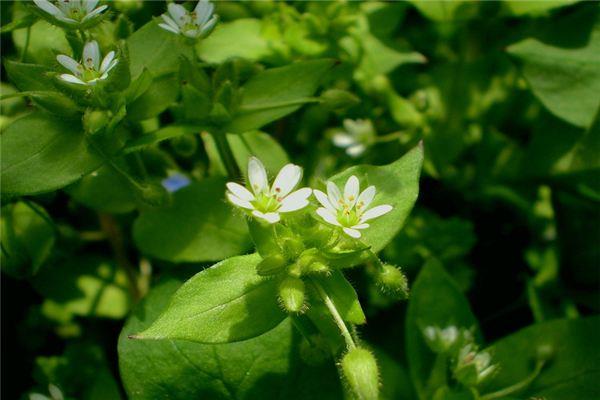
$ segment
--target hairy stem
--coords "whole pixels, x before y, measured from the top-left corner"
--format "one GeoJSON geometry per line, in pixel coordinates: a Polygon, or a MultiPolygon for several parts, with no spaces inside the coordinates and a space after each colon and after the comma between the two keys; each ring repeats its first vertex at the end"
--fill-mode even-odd
{"type": "Polygon", "coordinates": [[[226,136],[226,133],[222,132],[216,132],[212,131],[211,134],[215,142],[216,147],[220,157],[226,169],[229,179],[236,179],[240,177],[241,173],[238,167],[236,162],[232,151],[226,136]]]}
{"type": "Polygon", "coordinates": [[[348,348],[351,349],[357,348],[355,342],[351,334],[342,318],[339,313],[335,305],[326,292],[319,283],[314,280],[311,281],[317,292],[325,304],[332,316],[342,335],[343,336],[348,348]]]}
{"type": "Polygon", "coordinates": [[[521,381],[517,383],[503,389],[482,396],[481,398],[484,400],[488,400],[502,398],[515,393],[524,389],[530,385],[538,376],[545,365],[545,361],[538,361],[534,369],[531,374],[521,381]]]}

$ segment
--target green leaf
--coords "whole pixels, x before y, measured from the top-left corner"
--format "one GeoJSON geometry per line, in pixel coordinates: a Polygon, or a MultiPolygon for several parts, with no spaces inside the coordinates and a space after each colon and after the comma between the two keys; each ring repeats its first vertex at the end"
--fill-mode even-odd
{"type": "Polygon", "coordinates": [[[7,73],[10,80],[16,87],[22,91],[41,91],[54,90],[54,86],[46,74],[50,71],[47,67],[43,65],[23,63],[5,59],[4,64],[7,73]]]}
{"type": "Polygon", "coordinates": [[[297,338],[288,318],[273,329],[255,338],[240,342],[215,345],[173,340],[152,341],[132,340],[127,338],[128,333],[141,331],[149,327],[152,323],[167,306],[172,295],[180,286],[179,281],[169,280],[154,287],[128,320],[119,338],[119,365],[123,382],[129,398],[133,400],[155,399],[166,396],[178,400],[202,398],[213,399],[249,400],[259,398],[309,399],[313,398],[336,399],[343,397],[333,362],[322,366],[309,366],[303,363],[297,353],[297,338]]]}
{"type": "Polygon", "coordinates": [[[363,231],[362,240],[368,245],[372,247],[372,251],[377,252],[385,247],[401,229],[417,198],[419,179],[423,158],[423,147],[419,145],[391,164],[380,166],[361,165],[352,167],[334,176],[330,180],[342,188],[349,176],[356,175],[359,179],[363,190],[370,185],[374,185],[378,191],[371,206],[382,204],[388,204],[394,207],[392,211],[380,218],[369,221],[370,227],[363,231]]]}
{"type": "MultiPolygon", "coordinates": [[[[257,156],[263,163],[268,172],[274,175],[289,161],[288,157],[281,145],[269,135],[263,132],[252,131],[241,134],[227,134],[227,139],[232,150],[235,160],[243,174],[247,177],[247,167],[250,156],[257,156]]],[[[201,135],[211,164],[211,172],[215,174],[226,175],[226,170],[219,156],[213,137],[207,133],[201,135]]]]}
{"type": "Polygon", "coordinates": [[[74,184],[66,188],[66,190],[72,198],[88,207],[102,212],[117,213],[126,213],[135,209],[137,203],[135,190],[127,180],[113,169],[107,166],[104,166],[94,172],[87,175],[74,184]]]}
{"type": "Polygon", "coordinates": [[[160,76],[154,78],[148,88],[132,102],[127,107],[127,115],[128,119],[135,121],[145,120],[158,115],[169,107],[176,100],[180,90],[179,83],[176,74],[168,74],[160,76]]]}
{"type": "Polygon", "coordinates": [[[303,104],[311,101],[310,97],[314,94],[324,76],[332,68],[334,61],[324,59],[298,62],[283,67],[270,69],[256,75],[247,82],[243,89],[243,95],[240,107],[233,120],[224,130],[229,133],[240,133],[257,129],[266,124],[293,112],[303,104]]]}
{"type": "Polygon", "coordinates": [[[186,46],[181,37],[166,31],[158,26],[155,21],[150,21],[145,25],[130,36],[127,40],[127,44],[129,52],[131,78],[136,78],[141,74],[144,69],[148,69],[153,75],[158,76],[179,70],[180,56],[192,57],[192,50],[190,46],[186,46]]]}
{"type": "Polygon", "coordinates": [[[454,1],[438,0],[425,1],[419,0],[409,0],[412,5],[422,14],[429,19],[438,22],[446,22],[466,19],[476,14],[473,9],[476,4],[471,4],[465,0],[452,0],[454,1]]]}
{"type": "Polygon", "coordinates": [[[344,321],[355,324],[362,324],[366,323],[366,318],[354,289],[345,277],[342,272],[338,270],[334,270],[330,276],[324,277],[316,277],[314,278],[321,286],[329,296],[336,307],[340,315],[344,321]]]}
{"type": "Polygon", "coordinates": [[[91,255],[75,257],[60,261],[48,266],[38,273],[33,281],[33,285],[45,298],[44,308],[59,309],[69,314],[79,316],[92,316],[119,319],[124,317],[128,312],[131,302],[127,277],[124,271],[116,266],[113,261],[91,255]]]}
{"type": "Polygon", "coordinates": [[[1,257],[1,266],[3,272],[18,278],[35,275],[39,269],[48,259],[54,247],[55,241],[55,231],[50,218],[42,208],[34,204],[21,202],[3,206],[0,219],[1,245],[2,250],[1,257]]]}
{"type": "Polygon", "coordinates": [[[75,122],[68,122],[38,113],[32,113],[15,121],[2,132],[1,163],[2,195],[28,195],[52,191],[66,186],[99,167],[102,162],[100,158],[91,152],[87,144],[80,124],[75,122]]]}
{"type": "Polygon", "coordinates": [[[177,339],[193,341],[201,343],[223,343],[240,341],[261,335],[277,326],[286,316],[277,302],[277,281],[258,276],[255,269],[261,258],[258,254],[234,257],[221,262],[197,274],[185,283],[174,295],[168,307],[148,329],[136,335],[137,339],[177,339]]]}
{"type": "Polygon", "coordinates": [[[172,204],[163,208],[143,211],[134,223],[133,234],[136,245],[144,253],[157,258],[174,262],[186,262],[215,261],[243,253],[250,248],[251,242],[244,219],[238,214],[234,213],[230,205],[224,200],[225,182],[224,178],[209,178],[192,184],[174,193],[172,204]]]}
{"type": "Polygon", "coordinates": [[[600,29],[591,29],[589,38],[582,47],[557,47],[542,42],[536,39],[530,38],[513,45],[508,48],[510,54],[517,58],[522,66],[522,71],[534,94],[550,112],[574,125],[581,127],[590,127],[600,105],[600,38],[600,29]]]}
{"type": "MultiPolygon", "coordinates": [[[[64,30],[45,21],[41,20],[32,25],[30,29],[30,34],[29,43],[25,60],[47,65],[56,65],[56,55],[61,53],[72,57],[72,52],[68,42],[65,37],[64,30]]],[[[27,40],[27,29],[14,30],[12,35],[15,46],[21,55],[27,40]]]]}
{"type": "Polygon", "coordinates": [[[199,125],[183,124],[173,124],[157,129],[157,130],[143,135],[138,138],[131,141],[126,145],[125,152],[128,153],[140,150],[151,145],[157,144],[163,141],[185,135],[197,133],[203,129],[203,127],[199,125]]]}
{"type": "Polygon", "coordinates": [[[434,259],[430,259],[425,265],[415,281],[407,312],[405,328],[407,357],[412,379],[420,398],[428,398],[432,394],[426,386],[436,358],[423,340],[422,329],[427,326],[436,326],[443,328],[452,325],[469,329],[477,326],[477,321],[470,309],[468,301],[463,295],[457,285],[445,271],[440,263],[434,259]]]}
{"type": "Polygon", "coordinates": [[[239,57],[251,60],[260,60],[271,53],[268,41],[263,38],[261,34],[262,24],[260,20],[256,19],[247,18],[245,19],[240,19],[227,23],[218,24],[210,36],[205,39],[198,42],[197,46],[199,58],[207,62],[217,64],[221,63],[231,58],[239,57]]]}
{"type": "Polygon", "coordinates": [[[600,347],[600,317],[594,316],[589,318],[574,320],[555,320],[530,326],[498,341],[487,350],[493,355],[494,361],[499,363],[501,368],[485,386],[481,393],[493,392],[512,385],[525,379],[531,374],[540,347],[551,349],[550,359],[537,378],[523,391],[517,393],[519,398],[542,398],[567,400],[590,399],[598,397],[598,381],[600,377],[600,354],[594,350],[600,347]]]}
{"type": "Polygon", "coordinates": [[[371,80],[374,76],[381,75],[385,75],[402,65],[412,63],[424,63],[426,60],[424,56],[416,52],[401,52],[389,47],[385,45],[373,35],[368,33],[358,35],[361,42],[364,53],[362,56],[360,64],[356,72],[358,79],[362,79],[371,80]]]}
{"type": "Polygon", "coordinates": [[[508,9],[511,14],[516,16],[537,15],[546,13],[551,10],[573,4],[581,0],[547,0],[543,1],[527,0],[503,0],[504,6],[508,9]]]}

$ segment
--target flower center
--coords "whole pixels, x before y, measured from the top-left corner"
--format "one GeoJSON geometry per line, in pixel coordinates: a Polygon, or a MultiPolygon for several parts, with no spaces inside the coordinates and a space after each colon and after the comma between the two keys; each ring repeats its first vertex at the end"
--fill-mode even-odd
{"type": "Polygon", "coordinates": [[[343,226],[347,227],[351,227],[357,225],[360,221],[360,213],[353,208],[349,208],[348,206],[344,205],[344,207],[337,212],[337,219],[339,223],[343,226]]]}
{"type": "Polygon", "coordinates": [[[274,194],[260,193],[255,196],[255,200],[250,203],[255,207],[255,209],[264,213],[273,212],[277,211],[279,209],[282,198],[274,194]]]}

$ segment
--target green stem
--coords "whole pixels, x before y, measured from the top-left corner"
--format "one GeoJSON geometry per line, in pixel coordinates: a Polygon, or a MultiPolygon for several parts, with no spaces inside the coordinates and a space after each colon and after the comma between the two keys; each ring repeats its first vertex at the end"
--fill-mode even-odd
{"type": "Polygon", "coordinates": [[[317,292],[325,304],[331,314],[343,337],[349,349],[353,349],[357,347],[354,340],[345,323],[339,313],[335,305],[326,292],[316,280],[311,280],[311,281],[317,292]]]}
{"type": "Polygon", "coordinates": [[[527,377],[521,381],[515,384],[500,390],[481,396],[481,400],[488,400],[502,398],[515,393],[524,389],[530,385],[538,376],[542,370],[545,363],[544,361],[538,361],[533,372],[527,377]]]}
{"type": "Polygon", "coordinates": [[[31,26],[30,26],[28,27],[27,27],[25,43],[23,49],[22,53],[20,57],[20,61],[23,62],[24,62],[28,49],[30,41],[31,31],[31,26]]]}
{"type": "Polygon", "coordinates": [[[240,177],[241,173],[236,162],[232,151],[229,143],[226,136],[226,133],[220,131],[218,132],[213,131],[211,134],[215,142],[216,147],[220,157],[226,169],[229,179],[236,179],[240,177]]]}

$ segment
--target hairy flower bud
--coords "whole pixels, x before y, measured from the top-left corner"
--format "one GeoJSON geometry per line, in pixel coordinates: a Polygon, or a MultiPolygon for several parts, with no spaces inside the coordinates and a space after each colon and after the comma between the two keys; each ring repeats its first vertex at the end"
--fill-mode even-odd
{"type": "Polygon", "coordinates": [[[354,348],[349,351],[342,359],[340,364],[345,378],[356,398],[360,400],[375,400],[379,398],[379,377],[377,364],[374,356],[367,350],[363,348],[354,348]]]}
{"type": "Polygon", "coordinates": [[[289,276],[282,280],[279,286],[279,296],[282,305],[288,313],[299,313],[303,311],[305,300],[305,283],[299,278],[289,276]]]}
{"type": "Polygon", "coordinates": [[[376,280],[378,286],[383,293],[397,299],[407,299],[409,292],[407,278],[398,268],[388,264],[384,264],[382,269],[377,271],[376,280]]]}

